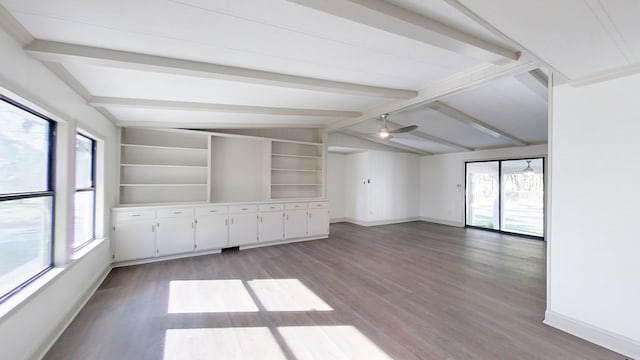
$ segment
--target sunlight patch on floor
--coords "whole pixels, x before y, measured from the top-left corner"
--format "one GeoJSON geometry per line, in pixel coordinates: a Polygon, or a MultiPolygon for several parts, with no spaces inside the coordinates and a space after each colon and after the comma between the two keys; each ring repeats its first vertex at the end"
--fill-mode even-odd
{"type": "Polygon", "coordinates": [[[248,284],[266,311],[331,311],[334,309],[325,302],[301,282],[297,279],[257,279],[248,281],[248,284]]]}
{"type": "Polygon", "coordinates": [[[285,326],[276,328],[294,355],[296,359],[300,360],[313,359],[343,359],[392,360],[389,356],[364,335],[359,330],[352,326],[285,326]]]}
{"type": "Polygon", "coordinates": [[[167,329],[165,335],[164,360],[194,360],[217,359],[271,359],[275,360],[286,359],[281,349],[268,328],[264,327],[239,327],[235,328],[213,328],[181,329],[167,329]]]}
{"type": "Polygon", "coordinates": [[[182,281],[170,281],[169,292],[168,313],[210,313],[233,312],[257,312],[258,308],[241,280],[186,280],[182,281]]]}

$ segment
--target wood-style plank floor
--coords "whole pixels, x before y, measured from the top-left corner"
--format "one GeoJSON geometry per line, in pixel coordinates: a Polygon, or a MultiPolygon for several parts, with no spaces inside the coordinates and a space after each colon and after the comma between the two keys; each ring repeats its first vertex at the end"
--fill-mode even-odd
{"type": "Polygon", "coordinates": [[[415,222],[367,228],[345,223],[332,224],[330,239],[304,242],[113,269],[102,285],[48,353],[45,359],[162,359],[166,360],[206,358],[365,359],[620,359],[624,357],[542,324],[545,307],[545,243],[538,241],[471,229],[457,228],[423,222],[415,222]]]}

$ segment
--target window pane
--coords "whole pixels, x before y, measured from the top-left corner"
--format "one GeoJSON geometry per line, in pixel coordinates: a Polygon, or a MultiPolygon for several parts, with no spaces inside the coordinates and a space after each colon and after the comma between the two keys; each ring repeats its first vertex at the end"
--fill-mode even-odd
{"type": "Polygon", "coordinates": [[[52,236],[52,197],[46,197],[32,198],[0,202],[0,296],[6,294],[26,281],[51,264],[51,251],[50,247],[52,236]]]}
{"type": "Polygon", "coordinates": [[[75,230],[74,242],[73,246],[74,248],[94,238],[94,191],[80,191],[75,193],[75,216],[74,220],[75,224],[74,228],[75,230]]]}
{"type": "Polygon", "coordinates": [[[76,188],[88,188],[93,187],[92,175],[93,155],[93,140],[81,135],[76,135],[76,188]]]}
{"type": "Polygon", "coordinates": [[[4,101],[0,101],[0,155],[0,194],[44,191],[48,190],[48,180],[49,122],[43,119],[4,101]]]}
{"type": "Polygon", "coordinates": [[[467,212],[466,217],[466,225],[483,227],[493,229],[499,229],[499,208],[498,204],[499,198],[499,183],[498,162],[479,162],[475,163],[467,163],[466,186],[466,208],[467,212]]]}
{"type": "Polygon", "coordinates": [[[511,232],[539,236],[544,236],[544,193],[543,160],[540,158],[536,159],[502,161],[502,230],[511,232]]]}

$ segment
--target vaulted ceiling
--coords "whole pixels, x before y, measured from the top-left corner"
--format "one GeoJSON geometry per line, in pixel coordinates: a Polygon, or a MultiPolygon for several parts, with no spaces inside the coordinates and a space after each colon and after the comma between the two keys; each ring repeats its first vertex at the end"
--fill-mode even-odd
{"type": "MultiPolygon", "coordinates": [[[[379,142],[380,114],[389,113],[389,128],[416,124],[418,130],[383,141],[390,146],[425,154],[542,143],[547,142],[547,70],[541,70],[543,63],[482,19],[486,18],[509,30],[515,25],[501,17],[493,20],[493,7],[476,3],[477,10],[464,7],[465,1],[421,0],[261,0],[212,1],[208,0],[124,0],[96,1],[52,0],[1,0],[0,18],[30,54],[42,61],[77,92],[119,126],[193,127],[208,128],[286,127],[317,127],[379,142]]],[[[565,59],[553,60],[560,69],[565,59]]]]}

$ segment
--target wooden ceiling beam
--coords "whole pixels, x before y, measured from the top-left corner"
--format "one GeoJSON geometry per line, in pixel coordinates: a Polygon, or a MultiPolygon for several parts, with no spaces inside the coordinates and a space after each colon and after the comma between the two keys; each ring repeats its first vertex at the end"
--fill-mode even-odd
{"type": "Polygon", "coordinates": [[[503,131],[485,123],[457,109],[439,101],[436,101],[428,104],[430,108],[460,122],[495,138],[505,140],[519,146],[525,146],[529,144],[503,131]]]}
{"type": "Polygon", "coordinates": [[[490,65],[453,77],[432,85],[419,91],[417,96],[411,99],[391,101],[381,105],[373,107],[363,112],[361,116],[342,120],[329,124],[327,131],[332,132],[355,125],[362,122],[377,118],[382,114],[395,112],[417,106],[423,105],[462,92],[479,87],[491,81],[523,73],[537,68],[541,65],[538,60],[532,57],[524,56],[517,61],[501,65],[490,65]]]}
{"type": "Polygon", "coordinates": [[[311,109],[268,107],[243,105],[191,102],[159,100],[106,97],[93,97],[89,99],[89,104],[95,107],[108,107],[150,109],[162,109],[175,110],[198,111],[225,113],[259,114],[264,115],[303,116],[331,117],[339,117],[343,118],[357,116],[363,113],[350,111],[311,109]]]}
{"type": "Polygon", "coordinates": [[[115,50],[42,40],[35,40],[25,46],[25,50],[38,59],[43,61],[66,62],[82,62],[90,64],[118,68],[178,75],[202,77],[264,85],[324,92],[395,99],[408,99],[416,96],[417,92],[412,90],[388,88],[299,76],[195,61],[157,56],[146,54],[115,50]]]}
{"type": "Polygon", "coordinates": [[[450,51],[491,63],[517,60],[520,55],[517,51],[488,41],[424,16],[385,1],[374,0],[290,0],[290,2],[354,22],[450,51]]]}

